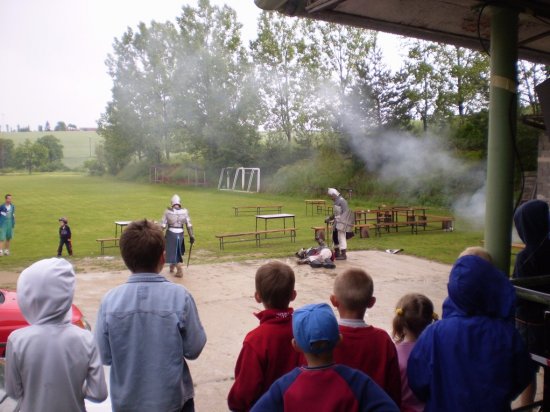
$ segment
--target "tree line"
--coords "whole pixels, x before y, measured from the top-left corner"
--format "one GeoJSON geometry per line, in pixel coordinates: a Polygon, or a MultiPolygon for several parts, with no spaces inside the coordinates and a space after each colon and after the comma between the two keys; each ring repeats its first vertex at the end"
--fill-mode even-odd
{"type": "Polygon", "coordinates": [[[45,135],[32,142],[28,138],[22,143],[15,147],[13,140],[4,138],[0,138],[0,170],[15,169],[26,170],[29,174],[35,171],[39,171],[46,172],[67,169],[62,163],[63,155],[63,146],[58,138],[52,135],[45,135]]]}
{"type": "MultiPolygon", "coordinates": [[[[436,43],[414,40],[403,41],[403,48],[407,52],[400,69],[393,71],[385,64],[376,32],[306,19],[290,18],[274,12],[262,12],[257,23],[257,37],[246,46],[243,42],[235,11],[228,6],[212,6],[208,0],[199,0],[197,7],[184,6],[175,23],[140,23],[135,29],[130,28],[115,42],[106,63],[113,82],[112,98],[97,124],[104,143],[98,161],[111,173],[116,174],[134,160],[155,164],[171,161],[174,155],[182,154],[213,169],[237,165],[259,165],[271,172],[323,153],[335,155],[349,162],[351,169],[365,169],[364,160],[355,156],[351,139],[363,139],[370,144],[383,137],[387,131],[409,132],[414,136],[437,135],[446,147],[460,155],[481,159],[485,156],[489,86],[489,61],[486,55],[472,50],[436,43]]],[[[548,68],[526,62],[519,62],[519,111],[524,114],[540,113],[534,86],[548,77],[548,68]]],[[[518,124],[518,146],[527,166],[536,162],[536,132],[518,124]]]]}

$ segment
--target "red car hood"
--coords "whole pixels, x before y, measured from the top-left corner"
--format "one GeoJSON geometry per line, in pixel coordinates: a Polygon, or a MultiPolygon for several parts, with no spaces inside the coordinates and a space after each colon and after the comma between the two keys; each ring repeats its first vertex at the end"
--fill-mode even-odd
{"type": "MultiPolygon", "coordinates": [[[[10,333],[15,330],[29,325],[20,310],[17,300],[17,295],[15,291],[0,289],[0,357],[5,356],[5,346],[10,333]]],[[[91,329],[79,309],[73,303],[72,308],[72,323],[77,326],[88,329],[91,329]]]]}

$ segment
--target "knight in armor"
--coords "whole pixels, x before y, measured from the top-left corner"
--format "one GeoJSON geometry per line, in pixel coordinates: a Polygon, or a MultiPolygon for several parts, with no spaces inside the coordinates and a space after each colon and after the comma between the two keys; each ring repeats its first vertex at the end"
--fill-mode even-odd
{"type": "Polygon", "coordinates": [[[171,199],[171,206],[165,210],[162,220],[162,227],[166,230],[165,234],[166,244],[166,261],[170,266],[170,273],[182,278],[183,274],[182,268],[183,256],[185,252],[184,229],[184,225],[187,230],[190,244],[193,244],[195,240],[191,220],[187,209],[181,207],[181,199],[176,193],[171,199]]]}
{"type": "Polygon", "coordinates": [[[347,258],[346,252],[347,248],[347,239],[353,237],[354,215],[353,211],[349,210],[347,202],[341,195],[339,191],[334,188],[329,188],[327,194],[334,201],[333,210],[333,214],[324,221],[327,223],[331,223],[333,228],[333,238],[335,257],[336,260],[346,260],[347,258]]]}

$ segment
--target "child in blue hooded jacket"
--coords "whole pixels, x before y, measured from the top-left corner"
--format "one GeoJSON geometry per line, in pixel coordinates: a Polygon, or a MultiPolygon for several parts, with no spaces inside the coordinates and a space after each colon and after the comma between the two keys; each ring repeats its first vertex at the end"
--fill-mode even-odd
{"type": "MultiPolygon", "coordinates": [[[[518,235],[525,244],[525,248],[516,256],[513,278],[524,278],[538,276],[550,275],[550,222],[549,205],[543,200],[531,200],[519,206],[514,215],[514,222],[518,235]]],[[[516,309],[516,326],[525,341],[530,352],[540,354],[544,354],[544,313],[548,308],[544,305],[526,300],[519,300],[516,309]]],[[[536,394],[536,378],[521,396],[520,406],[524,406],[533,402],[536,394]]],[[[537,287],[538,290],[548,293],[550,290],[537,287]]]]}
{"type": "Polygon", "coordinates": [[[468,255],[458,258],[451,271],[448,286],[448,296],[443,305],[443,319],[429,326],[420,336],[409,358],[407,373],[410,387],[419,399],[426,402],[425,412],[434,411],[456,412],[471,411],[510,411],[510,404],[530,382],[534,373],[534,369],[524,343],[514,325],[515,291],[509,279],[491,263],[480,256],[468,255]]]}

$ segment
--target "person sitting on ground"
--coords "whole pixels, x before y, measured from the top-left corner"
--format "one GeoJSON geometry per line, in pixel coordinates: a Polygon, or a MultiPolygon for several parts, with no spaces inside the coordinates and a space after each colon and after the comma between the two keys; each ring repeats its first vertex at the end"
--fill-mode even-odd
{"type": "MultiPolygon", "coordinates": [[[[514,215],[514,222],[518,235],[525,244],[525,248],[517,254],[513,273],[513,277],[521,279],[536,276],[550,275],[550,218],[548,202],[540,200],[531,200],[519,206],[514,215]]],[[[549,309],[546,305],[526,300],[518,300],[516,312],[516,327],[524,339],[530,353],[543,354],[545,350],[544,345],[544,312],[549,309]]],[[[521,396],[521,405],[527,405],[534,401],[536,393],[536,377],[521,396]]],[[[550,291],[537,288],[541,291],[548,293],[550,291]]]]}
{"type": "Polygon", "coordinates": [[[122,233],[119,242],[121,255],[131,274],[127,282],[107,292],[100,305],[96,322],[95,335],[103,365],[111,365],[110,372],[111,404],[114,412],[123,411],[141,412],[160,411],[174,411],[189,412],[194,411],[194,392],[192,379],[186,359],[194,360],[201,354],[206,342],[206,336],[193,297],[183,286],[170,282],[160,273],[165,263],[165,239],[160,226],[147,220],[130,222],[122,233]]]}
{"type": "Polygon", "coordinates": [[[288,412],[318,411],[375,412],[396,412],[400,410],[391,399],[369,376],[358,370],[334,363],[333,350],[342,338],[339,332],[337,321],[331,308],[326,304],[312,304],[301,307],[294,312],[292,323],[294,339],[292,343],[296,350],[304,353],[308,366],[296,368],[277,380],[252,408],[253,412],[283,411],[288,412]]]}
{"type": "Polygon", "coordinates": [[[73,298],[75,289],[75,274],[72,265],[64,259],[51,258],[38,261],[24,270],[19,277],[17,284],[17,298],[22,314],[30,325],[14,331],[8,336],[5,371],[5,389],[7,395],[19,401],[18,410],[27,411],[55,412],[64,411],[85,411],[85,399],[95,402],[101,402],[106,399],[108,394],[102,365],[92,333],[71,323],[73,298]]]}
{"type": "Polygon", "coordinates": [[[235,380],[228,395],[228,406],[231,411],[248,411],[253,405],[269,388],[274,381],[300,364],[301,356],[292,348],[292,317],[293,309],[288,306],[296,298],[295,283],[295,274],[289,266],[280,262],[272,261],[262,266],[257,270],[255,280],[255,301],[264,305],[265,310],[254,315],[260,320],[260,325],[247,334],[235,366],[235,380]]]}
{"type": "Polygon", "coordinates": [[[448,285],[448,296],[443,303],[443,319],[427,327],[418,339],[409,357],[407,374],[410,387],[418,398],[426,403],[425,411],[461,412],[466,411],[510,411],[510,404],[530,382],[534,374],[534,368],[525,345],[513,322],[516,297],[514,288],[506,275],[484,258],[474,255],[468,255],[458,258],[451,270],[448,285]]]}
{"type": "Polygon", "coordinates": [[[306,249],[302,249],[295,254],[299,258],[297,263],[300,265],[303,264],[308,264],[314,268],[318,268],[323,267],[333,269],[336,267],[333,261],[334,257],[332,250],[326,245],[324,232],[319,232],[314,239],[318,242],[318,246],[306,249]]]}
{"type": "Polygon", "coordinates": [[[411,352],[418,338],[424,329],[439,318],[434,311],[433,303],[424,295],[416,293],[411,293],[403,296],[397,303],[395,310],[395,315],[392,324],[392,337],[395,343],[398,356],[401,381],[401,412],[424,412],[425,404],[418,399],[411,390],[408,383],[407,374],[407,363],[411,352]]]}
{"type": "Polygon", "coordinates": [[[364,270],[357,268],[351,268],[337,275],[334,282],[333,293],[330,297],[330,301],[339,313],[339,330],[343,337],[343,342],[334,349],[334,361],[360,370],[370,376],[394,401],[398,406],[401,402],[401,380],[397,353],[394,343],[386,331],[366,323],[364,319],[367,309],[371,309],[377,300],[373,295],[373,280],[364,270]]]}

